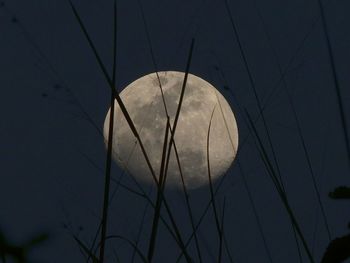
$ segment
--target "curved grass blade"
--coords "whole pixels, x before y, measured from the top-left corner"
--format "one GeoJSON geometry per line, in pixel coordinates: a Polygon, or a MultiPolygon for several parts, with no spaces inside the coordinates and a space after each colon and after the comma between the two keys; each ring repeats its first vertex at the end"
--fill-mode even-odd
{"type": "MultiPolygon", "coordinates": [[[[151,164],[148,156],[138,132],[125,106],[118,93],[115,91],[115,98],[133,134],[137,140],[148,167],[150,171],[155,184],[158,186],[158,181],[153,168],[151,164]]],[[[115,89],[113,85],[112,81],[95,47],[76,9],[71,0],[68,0],[75,16],[84,35],[88,42],[103,73],[105,78],[108,83],[110,88],[113,90],[115,89]]],[[[172,224],[177,237],[178,245],[180,242],[180,248],[184,250],[184,245],[181,236],[180,232],[177,226],[173,216],[167,203],[162,192],[161,193],[161,198],[162,198],[168,214],[172,224]]],[[[190,258],[185,250],[184,252],[187,258],[190,258]]]]}
{"type": "Polygon", "coordinates": [[[315,261],[309,248],[305,238],[302,232],[298,222],[289,204],[289,202],[284,190],[280,184],[277,176],[273,166],[271,163],[259,136],[255,127],[252,119],[247,111],[245,111],[248,119],[253,130],[256,140],[257,144],[257,148],[262,159],[268,172],[268,174],[272,180],[276,189],[287,212],[293,225],[301,240],[310,262],[315,263],[315,261]]]}
{"type": "Polygon", "coordinates": [[[159,220],[161,208],[161,194],[164,175],[164,169],[166,154],[167,147],[168,145],[169,123],[169,118],[167,118],[164,140],[163,145],[163,149],[161,163],[159,179],[158,184],[159,184],[158,189],[159,189],[157,193],[156,205],[153,220],[151,233],[150,237],[148,253],[147,258],[149,262],[152,262],[156,241],[159,220]]]}
{"type": "Polygon", "coordinates": [[[323,220],[328,234],[329,240],[331,240],[331,236],[330,229],[328,221],[323,203],[322,204],[320,193],[317,184],[314,171],[312,166],[310,157],[307,149],[306,142],[302,130],[297,112],[291,95],[288,89],[286,80],[282,73],[282,69],[281,65],[278,60],[277,54],[275,48],[273,47],[271,38],[267,30],[265,22],[259,9],[257,6],[256,0],[253,1],[258,14],[259,18],[261,22],[270,48],[272,52],[273,58],[277,66],[280,75],[282,80],[282,86],[287,96],[297,128],[298,134],[301,141],[303,150],[304,152],[308,167],[311,177],[313,185],[322,215],[323,220]]]}
{"type": "MultiPolygon", "coordinates": [[[[161,81],[158,72],[158,67],[155,58],[155,56],[151,39],[145,15],[141,2],[138,0],[137,2],[139,6],[141,13],[142,18],[145,29],[146,36],[154,68],[157,78],[162,97],[162,99],[165,111],[167,118],[170,118],[168,112],[164,94],[161,81]]],[[[190,219],[191,226],[193,231],[194,231],[194,221],[192,212],[190,206],[189,200],[189,196],[187,192],[187,189],[184,183],[184,180],[182,171],[180,163],[176,146],[175,140],[173,137],[173,140],[169,143],[173,144],[178,165],[183,187],[185,199],[186,204],[190,219]]],[[[202,262],[198,239],[196,233],[194,237],[195,239],[195,243],[198,256],[199,260],[199,262],[202,262]]],[[[170,124],[169,123],[169,128],[171,133],[173,133],[172,129],[170,124]]],[[[165,184],[164,182],[164,186],[165,188],[165,184]]]]}
{"type": "Polygon", "coordinates": [[[335,61],[333,53],[333,49],[329,34],[329,31],[327,23],[325,16],[324,7],[321,1],[322,0],[317,0],[317,3],[319,7],[322,26],[326,43],[327,50],[330,62],[330,64],[332,75],[334,81],[334,85],[336,92],[337,99],[339,112],[340,112],[341,123],[343,130],[345,140],[346,144],[346,148],[348,155],[349,165],[350,163],[350,142],[348,128],[348,122],[345,114],[344,103],[342,93],[340,86],[338,74],[336,68],[335,61]]]}

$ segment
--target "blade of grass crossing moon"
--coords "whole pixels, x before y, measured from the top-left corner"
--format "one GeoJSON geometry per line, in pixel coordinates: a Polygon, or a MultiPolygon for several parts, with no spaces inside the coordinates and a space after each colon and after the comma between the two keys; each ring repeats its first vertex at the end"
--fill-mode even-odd
{"type": "MultiPolygon", "coordinates": [[[[269,248],[268,247],[267,243],[259,217],[257,211],[252,195],[250,188],[247,181],[241,164],[239,159],[236,160],[236,161],[238,165],[243,182],[248,194],[249,200],[251,204],[254,214],[258,227],[260,233],[263,241],[264,247],[268,256],[270,262],[273,263],[272,256],[269,248]]],[[[227,121],[223,112],[222,107],[222,106],[218,97],[217,94],[216,94],[221,113],[221,115],[223,119],[227,133],[230,139],[231,145],[234,152],[235,151],[237,156],[238,152],[232,141],[229,131],[227,121]]],[[[237,105],[241,113],[243,111],[239,101],[237,101],[237,105]]],[[[243,116],[243,119],[248,127],[249,127],[247,120],[243,116]]],[[[235,98],[234,94],[230,92],[231,95],[235,98]]],[[[223,72],[221,72],[224,78],[225,79],[223,72]]],[[[248,137],[247,135],[246,140],[248,137]]],[[[246,141],[245,139],[244,142],[246,141]]]]}
{"type": "MultiPolygon", "coordinates": [[[[137,2],[139,6],[143,22],[145,29],[146,36],[152,60],[152,61],[157,78],[162,97],[162,99],[165,111],[167,118],[170,118],[168,112],[161,81],[158,73],[158,69],[157,64],[155,58],[153,47],[145,15],[141,2],[138,0],[137,2]]],[[[180,163],[177,150],[176,147],[175,140],[173,137],[173,140],[169,143],[173,144],[178,165],[183,187],[186,204],[190,219],[191,225],[194,231],[194,225],[193,216],[191,211],[187,189],[184,183],[184,180],[180,163]]],[[[195,240],[196,248],[199,260],[199,262],[202,262],[197,235],[195,233],[195,240]]],[[[171,134],[173,133],[172,129],[170,124],[169,123],[169,127],[171,134]]],[[[163,184],[164,188],[165,184],[163,184]]]]}
{"type": "MultiPolygon", "coordinates": [[[[173,141],[174,150],[176,159],[178,166],[181,179],[182,186],[184,191],[184,195],[187,209],[190,219],[191,226],[193,235],[195,240],[195,242],[198,258],[200,263],[202,262],[202,258],[199,246],[199,243],[196,231],[195,225],[194,218],[191,207],[189,199],[189,197],[185,183],[181,165],[177,149],[176,145],[173,141]]],[[[171,130],[170,126],[170,122],[169,125],[169,129],[171,130]]],[[[184,246],[187,247],[187,245],[184,246]]]]}
{"type": "MultiPolygon", "coordinates": [[[[271,263],[273,263],[272,256],[269,248],[267,244],[266,238],[263,231],[262,225],[260,221],[250,188],[246,178],[241,164],[239,158],[237,158],[236,162],[237,162],[244,185],[247,191],[249,200],[251,204],[258,228],[261,235],[265,250],[270,262],[271,263]]],[[[238,155],[238,150],[234,145],[230,136],[227,122],[225,117],[223,113],[222,106],[218,97],[217,95],[217,97],[218,103],[220,107],[221,115],[222,115],[226,130],[230,140],[233,151],[238,155]]],[[[236,97],[232,91],[230,89],[230,95],[237,101],[237,105],[239,110],[239,112],[243,112],[242,108],[238,100],[236,100],[236,97]]],[[[219,69],[222,76],[226,83],[226,79],[224,74],[220,68],[219,69]]],[[[244,122],[245,122],[248,127],[249,125],[246,119],[242,115],[244,122]]],[[[247,135],[244,140],[243,143],[244,145],[247,140],[249,135],[247,135]]],[[[242,148],[242,144],[241,142],[241,146],[242,148]]],[[[250,130],[249,133],[250,135],[250,130]]]]}
{"type": "Polygon", "coordinates": [[[217,234],[218,232],[219,242],[219,257],[221,261],[221,258],[222,242],[224,242],[227,253],[231,261],[230,251],[228,246],[227,241],[224,236],[224,234],[221,230],[220,222],[219,219],[218,210],[216,206],[215,197],[215,193],[213,188],[213,184],[211,175],[210,162],[210,133],[212,121],[213,116],[217,106],[217,104],[215,104],[210,118],[207,135],[207,163],[208,173],[209,185],[211,200],[212,207],[213,209],[216,226],[217,234]]]}
{"type": "MultiPolygon", "coordinates": [[[[186,70],[182,87],[177,110],[174,121],[173,128],[171,135],[170,142],[174,142],[174,138],[176,130],[178,120],[181,109],[184,94],[186,87],[189,70],[192,58],[193,51],[194,45],[194,39],[192,39],[188,58],[186,68],[186,70]]],[[[164,173],[164,177],[161,182],[161,184],[158,184],[158,193],[159,195],[163,195],[166,182],[167,170],[170,158],[171,151],[172,147],[172,143],[170,143],[169,147],[168,148],[166,159],[166,164],[164,173]]],[[[152,241],[150,247],[149,251],[148,258],[151,262],[153,255],[151,251],[152,245],[152,241]]],[[[152,231],[153,235],[157,230],[158,224],[154,225],[156,226],[153,225],[152,231]]],[[[161,200],[160,200],[156,209],[155,213],[160,213],[156,210],[161,208],[161,200]]],[[[191,261],[190,256],[186,255],[185,254],[187,261],[191,261]]],[[[151,241],[156,237],[151,237],[151,241]]],[[[167,125],[166,130],[168,127],[167,125]]],[[[158,202],[158,197],[157,200],[158,202]]]]}
{"type": "MultiPolygon", "coordinates": [[[[174,122],[172,126],[173,127],[170,140],[171,142],[174,141],[175,134],[180,113],[183,99],[186,88],[187,81],[190,67],[191,63],[192,57],[195,41],[196,40],[192,39],[188,57],[183,83],[181,91],[178,105],[177,110],[175,116],[174,122]]],[[[166,182],[166,178],[170,157],[172,147],[171,143],[169,148],[168,148],[166,164],[164,182],[166,182]]]]}
{"type": "Polygon", "coordinates": [[[163,149],[161,163],[159,178],[158,183],[159,184],[158,189],[156,201],[156,206],[155,208],[151,232],[150,237],[149,245],[148,254],[147,258],[149,262],[152,262],[155,247],[156,243],[156,239],[158,230],[158,226],[161,208],[161,196],[162,186],[164,174],[164,169],[166,154],[167,147],[168,145],[169,123],[169,118],[167,118],[167,120],[165,128],[165,133],[163,145],[163,149]]]}
{"type": "Polygon", "coordinates": [[[213,109],[212,112],[209,122],[207,134],[207,143],[206,147],[207,157],[207,165],[209,184],[210,194],[212,202],[211,202],[215,220],[216,228],[220,242],[221,242],[222,238],[222,234],[220,226],[218,213],[217,209],[214,195],[213,186],[211,175],[210,160],[210,132],[211,128],[212,120],[217,104],[216,104],[213,109]]]}
{"type": "MultiPolygon", "coordinates": [[[[145,158],[147,164],[149,168],[154,181],[157,182],[157,178],[156,178],[154,170],[150,162],[140,137],[134,124],[127,110],[118,93],[116,91],[115,94],[115,99],[116,99],[121,110],[132,132],[138,141],[142,152],[145,158]]],[[[109,85],[112,90],[115,89],[113,85],[112,81],[97,51],[79,15],[71,0],[68,0],[72,8],[74,14],[90,46],[105,77],[109,85]]]]}
{"type": "MultiPolygon", "coordinates": [[[[156,186],[158,186],[158,181],[156,177],[155,173],[141,139],[129,114],[125,106],[118,93],[115,91],[115,97],[122,112],[130,128],[137,140],[139,144],[141,150],[156,186]]],[[[114,89],[112,82],[106,69],[87,31],[78,13],[71,0],[68,0],[70,4],[74,14],[88,42],[102,71],[111,89],[114,89]]],[[[184,247],[180,233],[169,207],[162,193],[161,193],[164,204],[168,213],[179,243],[181,244],[180,248],[183,249],[184,247]]],[[[185,250],[184,252],[188,260],[190,258],[185,250]]]]}
{"type": "MultiPolygon", "coordinates": [[[[141,13],[146,35],[153,64],[157,78],[162,97],[162,99],[165,111],[167,118],[169,118],[169,116],[162,86],[158,72],[158,69],[155,57],[152,43],[145,15],[141,2],[137,0],[141,13]]],[[[187,189],[184,183],[184,180],[182,171],[175,142],[175,141],[174,137],[173,140],[169,143],[173,144],[178,165],[183,187],[186,204],[190,219],[191,225],[194,231],[194,221],[192,212],[190,207],[189,198],[187,191],[187,189]]],[[[199,262],[202,262],[197,235],[195,234],[194,238],[195,238],[196,249],[198,254],[199,262]]],[[[172,129],[170,124],[169,123],[169,128],[171,133],[173,133],[172,129]]],[[[163,184],[164,188],[165,184],[163,184]]]]}
{"type": "MultiPolygon", "coordinates": [[[[111,91],[111,99],[109,127],[108,134],[108,140],[106,164],[105,186],[104,189],[104,198],[102,215],[101,230],[100,263],[104,263],[105,249],[105,240],[107,232],[108,212],[111,174],[112,151],[113,143],[114,118],[115,102],[115,89],[113,88],[111,91]]],[[[113,43],[113,59],[112,84],[115,88],[116,82],[116,56],[117,34],[117,5],[116,0],[114,2],[114,10],[113,43]]]]}
{"type": "Polygon", "coordinates": [[[162,97],[163,103],[167,117],[169,117],[168,111],[167,108],[165,101],[163,90],[158,71],[158,67],[155,58],[153,47],[151,40],[150,34],[149,32],[147,23],[145,15],[142,4],[139,0],[137,2],[139,6],[143,23],[144,25],[147,41],[149,48],[152,61],[157,78],[158,82],[162,97]]]}

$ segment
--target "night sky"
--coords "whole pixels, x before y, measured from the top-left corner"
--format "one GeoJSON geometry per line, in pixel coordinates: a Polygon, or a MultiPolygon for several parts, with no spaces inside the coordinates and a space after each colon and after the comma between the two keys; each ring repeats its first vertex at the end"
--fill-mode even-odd
{"type": "MultiPolygon", "coordinates": [[[[227,6],[224,0],[118,1],[116,89],[120,91],[137,78],[155,71],[151,48],[158,71],[170,70],[185,71],[191,40],[195,40],[190,72],[210,82],[224,95],[235,113],[239,131],[239,152],[234,163],[222,181],[214,184],[218,190],[215,198],[220,218],[224,212],[224,244],[221,261],[242,263],[259,262],[290,263],[310,261],[299,237],[299,255],[290,219],[262,158],[259,137],[275,172],[279,169],[288,200],[315,262],[320,261],[330,241],[315,189],[316,184],[323,205],[332,239],[348,234],[350,217],[349,202],[333,200],[327,195],[338,186],[350,184],[350,165],[344,126],[350,123],[350,73],[350,3],[346,1],[322,1],[337,81],[340,93],[337,92],[324,26],[318,0],[229,0],[227,6]],[[265,124],[260,114],[258,98],[263,109],[265,124]],[[343,120],[338,94],[343,104],[343,120]],[[250,118],[254,123],[255,132],[250,125],[250,118]]],[[[98,228],[102,212],[106,150],[101,132],[110,101],[110,89],[69,4],[66,0],[0,1],[0,141],[1,180],[0,185],[0,230],[12,244],[19,245],[41,233],[48,233],[49,239],[30,250],[29,257],[33,262],[87,262],[73,235],[90,247],[98,228]]],[[[108,235],[120,235],[137,244],[146,256],[154,211],[146,200],[130,190],[139,191],[132,179],[114,164],[112,168],[111,201],[108,222],[108,235]]],[[[110,75],[113,62],[113,1],[76,1],[75,5],[110,75]]],[[[211,206],[197,232],[203,262],[218,262],[219,239],[211,206]]],[[[153,262],[175,262],[180,250],[164,225],[160,223],[153,262]]],[[[168,190],[166,195],[184,240],[191,235],[191,227],[182,191],[168,190]]],[[[107,241],[106,262],[133,262],[133,247],[118,238],[107,241]]],[[[211,198],[208,186],[188,192],[195,222],[198,222],[211,198]]],[[[188,250],[194,261],[199,263],[193,239],[188,250]]],[[[142,185],[144,191],[149,194],[149,186],[142,185]]],[[[162,214],[168,222],[167,213],[163,208],[162,214]]],[[[134,262],[142,262],[136,254],[134,262]]],[[[155,199],[155,190],[148,197],[155,199]]]]}

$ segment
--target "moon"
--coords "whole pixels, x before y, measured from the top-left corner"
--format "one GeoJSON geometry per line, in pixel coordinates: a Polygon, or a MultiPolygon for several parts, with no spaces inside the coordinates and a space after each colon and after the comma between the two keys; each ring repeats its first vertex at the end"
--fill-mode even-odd
{"type": "MultiPolygon", "coordinates": [[[[236,156],[238,145],[238,130],[235,116],[228,103],[221,93],[209,83],[201,78],[192,74],[188,74],[188,78],[177,125],[175,131],[174,140],[185,185],[189,189],[199,188],[209,183],[209,176],[213,182],[222,176],[231,166],[236,156]]],[[[123,89],[120,96],[139,134],[157,178],[159,178],[167,120],[168,113],[172,129],[179,102],[185,74],[184,72],[170,71],[158,72],[159,81],[156,72],[146,75],[136,80],[123,89]]],[[[140,146],[133,134],[117,102],[115,103],[114,125],[112,145],[113,149],[112,159],[123,169],[132,175],[140,184],[154,184],[154,180],[148,167],[140,146]]],[[[169,160],[166,183],[166,188],[175,188],[182,189],[183,186],[179,167],[175,153],[174,147],[172,147],[169,160]]],[[[110,108],[105,118],[103,131],[106,146],[108,137],[110,113],[110,108]]]]}

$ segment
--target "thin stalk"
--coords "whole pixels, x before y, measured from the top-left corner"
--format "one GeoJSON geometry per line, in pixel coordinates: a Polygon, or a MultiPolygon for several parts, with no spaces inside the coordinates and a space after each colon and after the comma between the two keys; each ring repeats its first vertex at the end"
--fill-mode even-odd
{"type": "Polygon", "coordinates": [[[195,227],[195,223],[194,218],[191,207],[189,199],[189,195],[186,187],[182,170],[178,153],[177,148],[175,143],[173,143],[174,147],[175,155],[178,166],[181,179],[181,181],[184,192],[186,206],[190,219],[191,227],[194,235],[195,243],[196,248],[198,257],[200,263],[202,262],[202,258],[200,250],[199,243],[195,227]]]}
{"type": "Polygon", "coordinates": [[[245,175],[241,164],[239,160],[237,160],[237,162],[240,172],[241,177],[244,185],[248,194],[248,197],[250,201],[253,211],[257,224],[260,234],[262,238],[265,250],[269,259],[270,263],[273,263],[272,255],[269,248],[267,244],[267,242],[259,216],[256,208],[255,203],[253,199],[252,193],[249,186],[248,182],[245,175]]]}
{"type": "MultiPolygon", "coordinates": [[[[133,134],[136,138],[140,146],[141,150],[143,154],[154,181],[157,182],[157,178],[156,178],[154,170],[151,164],[148,156],[145,150],[144,146],[137,130],[125,106],[118,93],[119,92],[115,92],[115,98],[133,134]]],[[[107,82],[108,82],[109,86],[113,91],[115,88],[113,85],[112,79],[110,77],[99,55],[97,50],[86,29],[76,9],[71,1],[72,0],[68,0],[70,4],[74,14],[89,44],[102,71],[107,82]]]]}
{"type": "MultiPolygon", "coordinates": [[[[170,139],[171,142],[175,141],[174,140],[175,134],[180,113],[184,96],[185,91],[190,67],[191,63],[194,46],[195,40],[193,39],[192,38],[189,54],[185,72],[184,79],[181,91],[178,105],[177,110],[175,116],[174,122],[172,126],[173,127],[170,139]]],[[[170,157],[172,147],[172,143],[171,143],[169,148],[168,148],[166,164],[165,172],[164,185],[163,187],[165,187],[166,178],[170,157]]]]}
{"type": "Polygon", "coordinates": [[[255,99],[258,107],[259,113],[261,116],[264,128],[265,131],[267,136],[270,149],[271,149],[274,161],[276,167],[278,172],[279,178],[283,187],[284,188],[280,170],[274,148],[270,134],[269,128],[268,128],[265,116],[262,110],[262,105],[259,96],[258,96],[256,87],[255,83],[249,64],[247,60],[245,50],[244,52],[243,46],[241,42],[237,27],[233,18],[233,16],[230,9],[228,4],[228,0],[225,0],[225,5],[228,12],[231,24],[234,34],[235,37],[238,44],[242,60],[245,67],[254,96],[255,99]]]}
{"type": "Polygon", "coordinates": [[[307,149],[306,143],[301,127],[298,115],[291,95],[288,89],[287,83],[285,78],[282,74],[282,68],[279,62],[277,54],[275,48],[273,47],[271,38],[269,34],[264,20],[255,0],[253,0],[254,4],[257,11],[260,19],[270,48],[272,52],[273,58],[277,65],[279,73],[282,78],[282,85],[287,96],[296,124],[299,137],[301,141],[304,154],[307,161],[308,169],[310,173],[313,185],[321,211],[323,220],[326,228],[329,240],[332,240],[329,225],[326,214],[320,195],[315,176],[308,150],[307,149]]]}
{"type": "Polygon", "coordinates": [[[322,26],[324,35],[326,42],[327,50],[330,62],[330,64],[332,75],[334,82],[334,86],[336,91],[336,95],[337,99],[339,112],[340,112],[341,122],[346,143],[346,147],[348,155],[348,159],[350,163],[350,142],[348,128],[348,123],[345,112],[343,98],[340,86],[338,74],[336,68],[332,44],[329,34],[329,30],[325,15],[324,8],[323,4],[322,4],[321,0],[317,0],[317,5],[318,3],[320,13],[322,26]]]}
{"type": "MultiPolygon", "coordinates": [[[[101,239],[100,255],[99,257],[100,263],[104,263],[105,249],[105,240],[107,232],[108,209],[109,205],[109,198],[111,175],[112,149],[113,145],[114,116],[115,104],[115,89],[111,89],[111,101],[109,125],[108,136],[107,149],[106,170],[105,179],[104,194],[103,209],[102,213],[101,230],[101,239]]],[[[117,5],[116,0],[114,2],[114,18],[113,37],[114,35],[113,42],[113,61],[112,84],[114,88],[116,84],[116,56],[117,34],[117,5]]]]}
{"type": "MultiPolygon", "coordinates": [[[[224,197],[223,204],[223,208],[221,218],[221,223],[220,232],[223,233],[224,233],[224,221],[225,215],[226,201],[226,197],[224,197]]],[[[221,235],[220,240],[219,248],[218,263],[222,262],[222,255],[223,239],[223,235],[221,235]]]]}
{"type": "MultiPolygon", "coordinates": [[[[142,230],[144,225],[144,221],[146,216],[147,209],[149,205],[148,202],[145,206],[141,220],[137,235],[136,241],[135,245],[138,246],[139,242],[140,242],[142,230]]],[[[136,249],[134,249],[131,259],[131,262],[134,263],[135,259],[136,251],[136,249]]]]}
{"type": "Polygon", "coordinates": [[[268,174],[272,180],[276,189],[287,212],[293,225],[301,240],[310,262],[315,263],[315,261],[310,250],[298,223],[292,210],[289,204],[288,198],[283,190],[282,186],[280,184],[277,176],[267,154],[255,127],[253,123],[252,119],[247,111],[245,111],[248,119],[253,130],[255,137],[258,151],[268,172],[268,174]]]}
{"type": "MultiPolygon", "coordinates": [[[[159,219],[160,215],[161,207],[161,190],[157,191],[156,206],[153,219],[152,227],[149,244],[148,255],[147,257],[149,262],[152,262],[155,246],[158,228],[159,219]]],[[[164,140],[163,145],[163,149],[161,162],[160,173],[158,184],[158,189],[162,189],[162,186],[164,174],[164,169],[166,154],[167,147],[168,143],[169,125],[169,118],[167,118],[164,140]]]]}
{"type": "MultiPolygon", "coordinates": [[[[188,238],[185,244],[186,249],[189,245],[192,239],[195,235],[204,219],[210,208],[212,204],[213,200],[211,197],[210,199],[203,211],[197,223],[194,228],[194,230],[188,238]]],[[[218,187],[215,189],[214,194],[214,199],[216,194],[217,194],[221,184],[219,184],[223,181],[221,180],[219,183],[218,187]]],[[[177,258],[176,261],[178,263],[183,255],[182,251],[177,258]]],[[[232,257],[227,248],[226,251],[228,253],[230,260],[230,262],[233,262],[232,257]]],[[[224,245],[228,247],[226,244],[224,245]]]]}
{"type": "MultiPolygon", "coordinates": [[[[236,161],[239,168],[241,177],[244,185],[248,194],[248,197],[252,207],[253,211],[257,224],[263,243],[266,253],[269,259],[270,263],[273,263],[272,255],[270,250],[267,244],[267,242],[263,229],[255,204],[252,193],[250,189],[249,185],[242,167],[240,160],[236,157],[236,161]]],[[[244,112],[240,104],[239,100],[237,100],[235,94],[229,88],[229,92],[232,97],[237,101],[238,113],[244,112]]],[[[227,86],[227,83],[226,78],[220,67],[218,67],[218,69],[224,82],[225,82],[224,85],[227,86]]],[[[219,103],[222,114],[225,124],[228,136],[229,136],[229,133],[228,126],[223,114],[221,104],[219,103]]],[[[241,150],[246,141],[247,143],[248,136],[251,134],[249,130],[249,134],[242,140],[244,141],[240,143],[240,148],[241,150]]],[[[232,141],[231,139],[232,150],[237,152],[236,156],[238,155],[237,149],[235,149],[235,147],[232,141]]],[[[249,125],[246,119],[242,115],[242,118],[246,124],[248,127],[249,125]]]]}
{"type": "MultiPolygon", "coordinates": [[[[162,201],[159,197],[164,194],[165,184],[166,184],[167,170],[170,158],[170,155],[174,139],[176,129],[181,108],[185,90],[187,82],[188,75],[191,62],[194,45],[194,38],[191,43],[186,69],[183,85],[182,87],[177,110],[174,121],[173,127],[170,138],[170,144],[167,150],[165,145],[163,149],[168,151],[163,153],[162,160],[162,170],[164,165],[163,161],[166,156],[166,161],[164,169],[166,169],[162,173],[158,185],[158,194],[156,206],[155,215],[153,222],[152,230],[148,255],[148,260],[151,261],[153,256],[154,244],[156,236],[158,225],[158,221],[156,216],[160,214],[160,212],[162,201]]],[[[168,124],[165,129],[168,130],[168,124]]],[[[167,144],[166,140],[163,144],[167,144]]],[[[189,260],[189,258],[186,259],[189,260]]]]}
{"type": "MultiPolygon", "coordinates": [[[[148,156],[140,136],[125,106],[118,93],[115,91],[115,98],[133,134],[137,140],[148,167],[151,173],[152,178],[157,187],[158,185],[158,181],[153,168],[151,164],[148,156]]],[[[100,57],[96,48],[76,9],[71,0],[68,0],[71,6],[73,12],[85,37],[89,44],[99,65],[102,72],[111,89],[115,89],[113,85],[112,81],[102,61],[101,57],[100,57]]],[[[184,249],[184,246],[180,232],[177,226],[168,204],[161,191],[161,196],[174,229],[177,238],[177,242],[180,246],[181,249],[184,249]]],[[[190,258],[188,254],[187,251],[183,251],[188,261],[190,258]]]]}
{"type": "MultiPolygon", "coordinates": [[[[156,61],[153,47],[148,26],[146,19],[145,13],[143,9],[143,7],[140,1],[138,0],[137,2],[139,6],[146,34],[146,36],[149,48],[152,61],[157,78],[160,90],[165,111],[167,118],[170,119],[169,113],[168,112],[166,103],[164,93],[158,71],[158,67],[156,61]]],[[[175,138],[173,138],[173,140],[169,142],[174,145],[175,154],[179,170],[184,193],[185,199],[186,204],[190,219],[192,230],[194,230],[194,221],[193,216],[190,205],[189,198],[182,171],[179,158],[178,153],[175,142],[175,138]]],[[[195,235],[195,243],[198,256],[199,260],[199,262],[202,262],[198,239],[196,233],[195,235]]],[[[172,135],[173,132],[170,123],[169,124],[169,128],[172,135]]]]}
{"type": "Polygon", "coordinates": [[[219,258],[221,258],[221,252],[222,238],[223,234],[221,230],[218,213],[215,200],[213,188],[213,184],[211,175],[210,158],[210,133],[212,121],[213,116],[217,105],[215,105],[212,111],[211,118],[210,116],[209,124],[207,132],[207,144],[206,148],[207,156],[207,165],[208,177],[210,193],[211,198],[212,202],[211,201],[213,211],[214,213],[214,217],[217,231],[219,239],[219,258]]]}
{"type": "MultiPolygon", "coordinates": [[[[128,239],[120,235],[110,235],[105,237],[106,242],[108,240],[118,239],[124,241],[128,244],[133,248],[134,248],[140,259],[145,263],[149,263],[146,258],[141,251],[137,246],[135,243],[128,239]]],[[[102,244],[98,244],[98,247],[102,246],[100,245],[102,244]]]]}
{"type": "MultiPolygon", "coordinates": [[[[247,59],[240,38],[237,27],[235,23],[234,19],[228,4],[228,0],[225,0],[225,4],[230,20],[233,31],[239,47],[240,53],[246,69],[248,76],[253,92],[258,108],[268,140],[268,144],[271,150],[275,166],[277,171],[278,179],[282,191],[286,194],[284,183],[278,161],[277,157],[270,133],[264,113],[262,109],[262,105],[256,89],[255,82],[247,59]]],[[[299,245],[297,238],[295,238],[296,243],[299,255],[300,255],[299,245]]],[[[296,237],[295,229],[292,223],[292,228],[294,237],[296,237]]]]}
{"type": "Polygon", "coordinates": [[[116,263],[121,263],[119,256],[116,250],[114,248],[113,252],[115,259],[116,263]]]}

